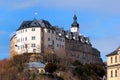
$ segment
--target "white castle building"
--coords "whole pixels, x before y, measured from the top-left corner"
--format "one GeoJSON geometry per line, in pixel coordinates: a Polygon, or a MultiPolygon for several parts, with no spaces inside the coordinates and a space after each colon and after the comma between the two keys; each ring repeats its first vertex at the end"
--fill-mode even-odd
{"type": "Polygon", "coordinates": [[[88,37],[84,37],[83,35],[78,35],[80,34],[79,29],[79,24],[77,23],[77,19],[76,15],[74,15],[73,20],[73,22],[71,26],[71,31],[66,31],[62,28],[57,27],[59,26],[52,26],[48,21],[44,20],[39,20],[35,19],[30,21],[23,21],[23,22],[20,27],[16,30],[16,34],[11,38],[10,43],[10,54],[12,58],[15,55],[26,53],[41,53],[49,50],[50,48],[55,53],[60,50],[65,50],[66,54],[70,56],[74,60],[78,60],[82,62],[84,61],[86,63],[102,63],[102,60],[100,56],[100,52],[97,49],[93,48],[88,37]],[[85,57],[87,58],[84,58],[85,57]]]}

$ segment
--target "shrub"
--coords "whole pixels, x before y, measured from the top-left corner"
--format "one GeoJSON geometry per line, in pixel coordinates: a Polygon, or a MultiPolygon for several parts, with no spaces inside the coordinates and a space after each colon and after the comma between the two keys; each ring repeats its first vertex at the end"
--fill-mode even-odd
{"type": "Polygon", "coordinates": [[[50,63],[52,62],[48,63],[45,67],[45,71],[51,73],[53,73],[57,68],[55,63],[50,63]]]}

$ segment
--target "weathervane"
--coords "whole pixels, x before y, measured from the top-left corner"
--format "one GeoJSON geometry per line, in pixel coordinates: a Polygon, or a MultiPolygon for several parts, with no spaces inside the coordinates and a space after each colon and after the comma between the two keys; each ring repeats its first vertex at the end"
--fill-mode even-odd
{"type": "Polygon", "coordinates": [[[36,10],[34,13],[35,19],[38,14],[38,12],[36,10]]]}

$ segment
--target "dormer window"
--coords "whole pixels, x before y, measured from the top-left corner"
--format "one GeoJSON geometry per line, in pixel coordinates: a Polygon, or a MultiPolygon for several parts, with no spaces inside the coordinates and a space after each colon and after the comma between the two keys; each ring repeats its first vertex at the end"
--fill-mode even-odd
{"type": "Polygon", "coordinates": [[[66,35],[67,38],[70,36],[66,35]]]}
{"type": "Polygon", "coordinates": [[[63,34],[59,33],[59,37],[60,36],[63,34]]]}
{"type": "Polygon", "coordinates": [[[76,39],[75,35],[73,38],[74,39],[76,39]]]}

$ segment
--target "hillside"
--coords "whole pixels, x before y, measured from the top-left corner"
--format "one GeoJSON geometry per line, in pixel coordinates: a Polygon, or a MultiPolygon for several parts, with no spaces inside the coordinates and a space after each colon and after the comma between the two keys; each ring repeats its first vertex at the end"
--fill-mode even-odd
{"type": "Polygon", "coordinates": [[[16,56],[14,59],[10,60],[6,59],[0,61],[0,67],[1,65],[0,72],[0,80],[101,80],[102,78],[105,73],[104,69],[102,65],[94,64],[88,64],[82,65],[79,61],[75,61],[72,65],[67,66],[56,63],[55,63],[57,67],[57,68],[54,73],[37,74],[29,71],[27,71],[23,68],[25,68],[25,64],[27,61],[29,57],[30,56],[24,56],[18,55],[20,56],[16,56]],[[59,75],[55,75],[57,74],[59,73],[59,75]]]}

